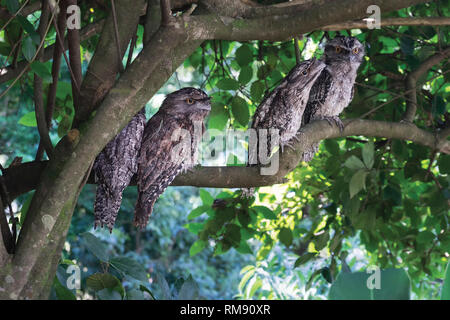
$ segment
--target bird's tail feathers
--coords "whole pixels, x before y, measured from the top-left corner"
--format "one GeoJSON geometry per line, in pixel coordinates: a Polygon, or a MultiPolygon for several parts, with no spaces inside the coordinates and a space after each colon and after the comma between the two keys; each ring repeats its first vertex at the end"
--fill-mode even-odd
{"type": "Polygon", "coordinates": [[[117,194],[113,195],[104,188],[106,187],[99,185],[96,192],[96,197],[94,205],[94,213],[95,217],[94,228],[106,226],[111,232],[114,226],[120,207],[122,199],[122,193],[117,194]]]}

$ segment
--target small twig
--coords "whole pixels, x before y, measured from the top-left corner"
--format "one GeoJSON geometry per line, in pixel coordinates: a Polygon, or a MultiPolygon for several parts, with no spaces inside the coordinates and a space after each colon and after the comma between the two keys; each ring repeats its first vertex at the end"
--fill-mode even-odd
{"type": "MultiPolygon", "coordinates": [[[[44,107],[43,104],[43,82],[41,77],[35,73],[34,76],[34,91],[35,113],[38,130],[41,140],[43,146],[50,160],[52,158],[54,150],[49,134],[48,124],[46,120],[44,107]]],[[[49,19],[50,13],[50,6],[43,1],[42,4],[42,10],[40,19],[40,23],[38,29],[38,33],[42,41],[44,41],[50,25],[49,19]]],[[[36,60],[40,62],[43,53],[40,48],[36,53],[36,60]]],[[[54,14],[53,12],[51,19],[53,20],[54,14]]]]}
{"type": "Polygon", "coordinates": [[[416,69],[408,74],[405,81],[405,86],[408,92],[406,104],[406,111],[403,118],[404,121],[412,122],[416,113],[417,107],[417,94],[416,90],[418,81],[421,76],[431,68],[442,61],[444,59],[450,56],[450,48],[446,48],[445,50],[441,51],[430,57],[426,60],[416,69]]]}
{"type": "Polygon", "coordinates": [[[293,39],[294,43],[295,54],[296,60],[296,64],[299,64],[301,60],[301,52],[299,46],[299,38],[296,37],[293,39]]]}
{"type": "Polygon", "coordinates": [[[136,30],[132,38],[129,51],[127,60],[125,69],[126,68],[131,64],[133,55],[137,40],[138,34],[137,36],[137,31],[138,27],[137,25],[136,30]]]}

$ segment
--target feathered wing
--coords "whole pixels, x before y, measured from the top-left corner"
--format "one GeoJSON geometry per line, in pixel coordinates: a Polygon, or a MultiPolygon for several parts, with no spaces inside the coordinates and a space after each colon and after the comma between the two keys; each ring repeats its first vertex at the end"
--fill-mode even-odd
{"type": "MultiPolygon", "coordinates": [[[[318,112],[325,102],[328,96],[329,91],[332,84],[332,77],[328,70],[325,68],[321,73],[312,87],[310,92],[308,101],[303,115],[302,122],[302,127],[310,122],[315,119],[318,112]]],[[[315,143],[316,144],[311,145],[307,150],[303,152],[302,160],[307,162],[311,161],[315,154],[318,150],[319,144],[315,143]]]]}
{"type": "Polygon", "coordinates": [[[165,117],[158,113],[152,117],[146,125],[139,158],[139,162],[137,178],[138,182],[138,197],[135,210],[134,224],[141,229],[145,227],[152,212],[154,204],[158,198],[170,184],[176,176],[183,168],[183,159],[180,157],[171,157],[171,153],[174,145],[178,141],[172,141],[172,133],[179,127],[178,122],[173,119],[165,117]]]}
{"type": "Polygon", "coordinates": [[[93,167],[98,185],[96,195],[94,206],[95,221],[94,225],[102,227],[106,225],[111,231],[113,227],[121,204],[123,191],[129,184],[133,176],[137,171],[137,167],[138,157],[143,135],[145,123],[145,111],[144,109],[139,112],[121,132],[111,141],[106,146],[102,152],[98,155],[93,167]]]}

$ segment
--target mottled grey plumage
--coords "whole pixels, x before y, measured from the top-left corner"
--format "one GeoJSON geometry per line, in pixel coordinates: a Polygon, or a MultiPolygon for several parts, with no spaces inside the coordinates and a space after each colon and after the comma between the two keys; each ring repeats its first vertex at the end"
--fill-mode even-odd
{"type": "Polygon", "coordinates": [[[123,191],[129,184],[133,176],[137,171],[138,154],[140,149],[146,120],[145,115],[145,111],[143,108],[116,137],[106,145],[104,149],[96,158],[93,168],[98,185],[94,204],[95,220],[94,226],[108,227],[111,231],[114,225],[121,203],[123,191]]]}
{"type": "MultiPolygon", "coordinates": [[[[282,147],[288,144],[289,142],[296,134],[301,125],[301,121],[308,99],[310,90],[318,76],[325,67],[324,63],[315,59],[311,59],[302,62],[295,66],[282,81],[271,93],[266,96],[258,107],[253,117],[252,126],[253,129],[278,129],[280,136],[280,144],[282,147]]],[[[254,158],[257,153],[250,152],[249,157],[249,163],[254,164],[258,162],[254,158]]],[[[270,152],[274,146],[270,146],[270,141],[268,141],[269,145],[266,149],[270,152]]]]}
{"type": "Polygon", "coordinates": [[[194,166],[196,150],[204,127],[203,121],[211,109],[209,97],[201,90],[193,88],[184,88],[168,95],[157,113],[146,124],[139,158],[137,178],[138,186],[138,198],[135,208],[134,222],[137,227],[144,228],[153,209],[154,204],[157,199],[180,172],[194,166]]]}
{"type": "MultiPolygon", "coordinates": [[[[342,121],[338,117],[345,107],[347,107],[353,98],[353,88],[358,69],[364,58],[364,46],[354,37],[338,36],[326,44],[324,56],[325,68],[317,79],[312,88],[309,95],[309,99],[302,120],[302,126],[314,120],[319,120],[323,119],[327,120],[330,124],[334,123],[343,131],[343,126],[342,121]]],[[[310,161],[318,149],[318,144],[314,144],[308,150],[303,153],[303,161],[310,161]]]]}

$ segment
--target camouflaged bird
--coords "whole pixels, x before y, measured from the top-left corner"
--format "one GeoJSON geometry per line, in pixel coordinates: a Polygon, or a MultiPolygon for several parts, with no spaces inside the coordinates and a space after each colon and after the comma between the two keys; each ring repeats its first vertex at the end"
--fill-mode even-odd
{"type": "MultiPolygon", "coordinates": [[[[295,137],[302,123],[302,118],[308,99],[311,88],[322,71],[326,67],[324,63],[315,59],[310,59],[302,62],[295,66],[274,90],[266,96],[257,108],[254,115],[251,128],[256,129],[275,129],[279,130],[280,142],[281,147],[288,145],[292,138],[295,137]]],[[[259,156],[260,143],[267,143],[268,145],[266,149],[269,155],[275,146],[270,146],[270,135],[267,142],[263,141],[258,141],[258,153],[249,151],[249,164],[254,164],[259,162],[256,158],[257,153],[259,156]]]]}
{"type": "Polygon", "coordinates": [[[211,109],[210,98],[201,90],[189,87],[169,94],[156,114],[146,123],[138,163],[137,183],[138,189],[138,197],[135,210],[134,224],[141,229],[145,227],[152,212],[155,202],[179,173],[195,166],[197,149],[204,127],[203,121],[211,109]]]}
{"type": "Polygon", "coordinates": [[[137,172],[138,157],[144,130],[146,120],[145,115],[145,109],[142,109],[116,137],[106,145],[102,152],[97,157],[93,166],[97,187],[94,209],[95,219],[94,227],[105,226],[111,231],[114,226],[122,200],[122,194],[124,190],[129,184],[132,178],[137,172]]]}
{"type": "MultiPolygon", "coordinates": [[[[310,91],[308,102],[305,109],[302,121],[302,127],[313,120],[327,120],[331,125],[336,124],[342,132],[344,127],[339,115],[349,104],[353,98],[353,88],[357,74],[357,71],[363,60],[365,53],[364,46],[354,37],[337,36],[326,44],[324,55],[324,62],[326,66],[320,74],[310,91]]],[[[303,161],[310,161],[318,150],[319,144],[314,144],[302,154],[303,161]]]]}

